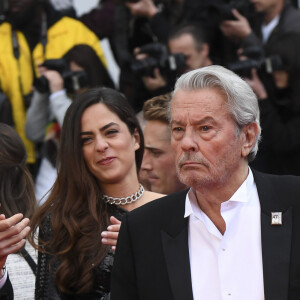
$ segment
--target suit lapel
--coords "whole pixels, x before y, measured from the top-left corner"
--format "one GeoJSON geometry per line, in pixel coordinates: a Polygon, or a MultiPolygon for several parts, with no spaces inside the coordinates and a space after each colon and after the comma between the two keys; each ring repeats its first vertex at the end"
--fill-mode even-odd
{"type": "Polygon", "coordinates": [[[267,175],[253,172],[261,205],[261,232],[262,246],[263,268],[264,280],[265,300],[287,300],[288,298],[290,264],[291,242],[292,236],[292,206],[286,209],[281,205],[286,202],[283,194],[278,193],[278,190],[273,186],[272,181],[267,175]],[[282,218],[283,224],[281,225],[271,225],[271,212],[283,212],[282,218]]]}
{"type": "Polygon", "coordinates": [[[172,292],[174,300],[193,300],[192,290],[188,242],[188,218],[184,218],[185,200],[186,191],[181,197],[180,201],[174,204],[174,210],[165,229],[161,231],[161,237],[164,255],[172,292]]]}

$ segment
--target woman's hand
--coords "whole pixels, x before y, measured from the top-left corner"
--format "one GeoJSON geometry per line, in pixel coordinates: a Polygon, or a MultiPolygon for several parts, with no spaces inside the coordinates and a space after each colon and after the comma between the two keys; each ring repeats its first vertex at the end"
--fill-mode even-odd
{"type": "Polygon", "coordinates": [[[7,219],[5,217],[2,213],[0,216],[0,270],[5,265],[6,259],[8,255],[16,252],[22,248],[25,244],[25,239],[28,234],[31,228],[28,226],[29,220],[27,217],[22,220],[23,216],[22,214],[17,214],[7,219]]]}
{"type": "Polygon", "coordinates": [[[101,240],[103,244],[112,246],[112,250],[115,251],[117,243],[118,236],[121,224],[121,221],[120,221],[116,218],[112,216],[110,219],[111,225],[107,227],[107,230],[109,231],[104,231],[101,233],[102,239],[103,240],[101,240]]]}

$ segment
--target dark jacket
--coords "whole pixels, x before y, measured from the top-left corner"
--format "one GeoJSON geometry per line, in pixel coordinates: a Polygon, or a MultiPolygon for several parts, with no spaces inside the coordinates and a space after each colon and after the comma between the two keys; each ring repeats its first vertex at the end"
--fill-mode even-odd
{"type": "MultiPolygon", "coordinates": [[[[143,206],[129,213],[123,218],[116,253],[112,277],[111,300],[189,300],[193,300],[191,280],[188,241],[188,218],[184,218],[186,190],[157,200],[143,206]]],[[[293,300],[300,299],[300,204],[299,200],[300,188],[300,178],[291,176],[276,176],[253,172],[261,206],[261,228],[264,286],[265,300],[293,300]],[[271,226],[271,212],[283,212],[283,226],[271,226]]]]}

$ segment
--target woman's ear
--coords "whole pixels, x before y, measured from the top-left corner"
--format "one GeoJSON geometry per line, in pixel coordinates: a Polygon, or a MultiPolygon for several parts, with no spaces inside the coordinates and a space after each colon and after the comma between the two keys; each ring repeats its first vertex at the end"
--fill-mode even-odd
{"type": "Polygon", "coordinates": [[[134,149],[137,150],[140,148],[140,135],[137,128],[136,127],[133,134],[134,142],[134,149]]]}

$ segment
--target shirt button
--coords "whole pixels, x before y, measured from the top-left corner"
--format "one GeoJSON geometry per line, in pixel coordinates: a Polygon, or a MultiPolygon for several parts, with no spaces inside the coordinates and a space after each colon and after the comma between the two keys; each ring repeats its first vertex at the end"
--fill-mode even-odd
{"type": "Polygon", "coordinates": [[[222,251],[226,251],[226,249],[224,248],[222,248],[222,251]]]}

